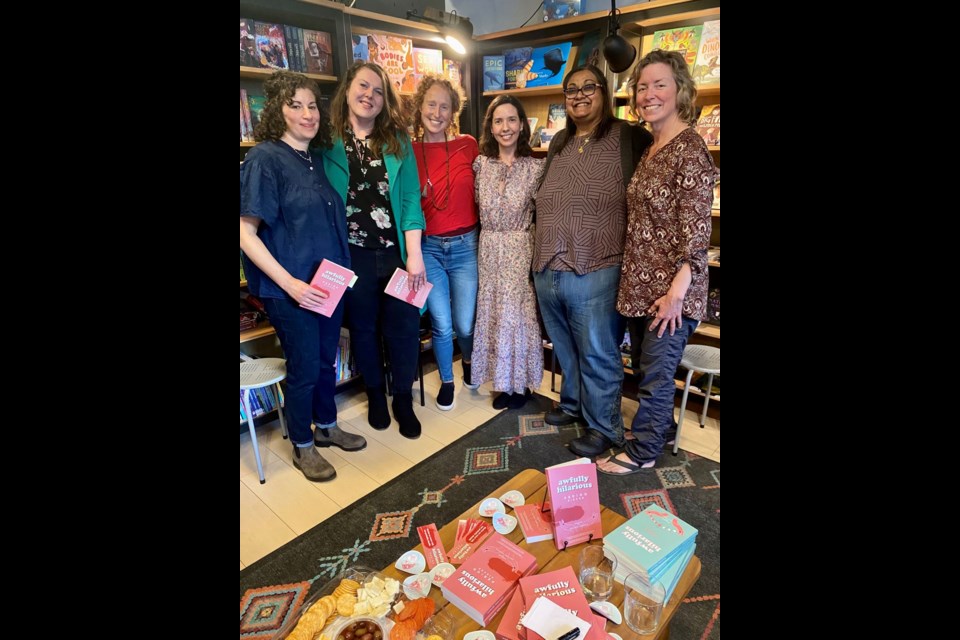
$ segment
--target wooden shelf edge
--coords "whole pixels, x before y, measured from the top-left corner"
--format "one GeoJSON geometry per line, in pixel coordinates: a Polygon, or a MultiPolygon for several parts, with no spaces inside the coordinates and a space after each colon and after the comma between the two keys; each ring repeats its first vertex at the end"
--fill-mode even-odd
{"type": "Polygon", "coordinates": [[[516,89],[508,89],[492,91],[486,91],[481,94],[485,97],[493,97],[505,94],[519,96],[519,97],[528,96],[561,95],[563,90],[562,84],[539,87],[516,89]]]}
{"type": "Polygon", "coordinates": [[[275,330],[272,326],[267,323],[265,323],[252,329],[240,332],[240,343],[248,342],[248,341],[274,334],[275,330]]]}
{"type": "Polygon", "coordinates": [[[250,148],[254,147],[257,143],[255,142],[245,141],[241,141],[240,144],[240,148],[250,148]]]}
{"type": "MultiPolygon", "coordinates": [[[[250,67],[240,66],[240,77],[250,79],[260,79],[265,78],[273,74],[277,70],[272,69],[254,68],[250,67]]],[[[322,82],[331,83],[335,83],[339,81],[339,77],[330,75],[309,73],[301,73],[312,79],[322,82]]]]}
{"type": "Polygon", "coordinates": [[[247,286],[248,281],[245,279],[241,279],[240,282],[240,287],[244,287],[247,286]]]}
{"type": "Polygon", "coordinates": [[[702,322],[697,328],[695,332],[699,334],[704,335],[718,339],[720,339],[720,326],[702,322]]]}
{"type": "MultiPolygon", "coordinates": [[[[567,27],[569,25],[605,18],[610,14],[607,9],[557,21],[541,22],[528,26],[474,36],[474,41],[482,41],[491,40],[538,31],[555,26],[567,27]]],[[[623,7],[619,7],[622,21],[629,22],[624,16],[662,7],[686,3],[694,0],[652,0],[654,1],[623,7]]],[[[344,11],[349,13],[349,9],[344,11]]]]}
{"type": "Polygon", "coordinates": [[[626,21],[626,27],[632,25],[646,28],[649,27],[658,26],[675,22],[694,22],[700,19],[716,18],[720,16],[720,7],[715,7],[701,10],[691,11],[644,19],[636,21],[626,21]]]}
{"type": "Polygon", "coordinates": [[[720,216],[720,209],[711,209],[711,216],[719,218],[720,216]]]}
{"type": "Polygon", "coordinates": [[[716,267],[718,268],[720,267],[720,263],[715,261],[708,261],[708,266],[712,267],[716,267]]]}
{"type": "Polygon", "coordinates": [[[708,150],[712,152],[719,152],[720,150],[720,145],[708,145],[708,150]]]}

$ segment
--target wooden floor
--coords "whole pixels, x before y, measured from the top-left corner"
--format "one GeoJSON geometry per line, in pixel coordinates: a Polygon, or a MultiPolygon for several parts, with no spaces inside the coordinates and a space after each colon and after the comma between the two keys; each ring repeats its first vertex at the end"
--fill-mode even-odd
{"type": "MultiPolygon", "coordinates": [[[[454,365],[457,384],[455,406],[451,411],[440,411],[434,402],[441,383],[436,369],[425,375],[426,407],[419,406],[419,387],[414,386],[414,409],[423,426],[423,435],[414,441],[400,437],[395,420],[387,431],[375,431],[366,422],[367,404],[365,394],[359,388],[338,393],[339,423],[345,430],[363,435],[369,443],[363,451],[347,453],[335,448],[321,450],[322,455],[337,468],[337,478],[332,482],[312,483],[291,465],[292,450],[289,441],[282,439],[278,421],[259,427],[257,431],[266,480],[264,485],[259,484],[249,433],[240,434],[240,568],[247,566],[348,506],[499,414],[491,405],[494,395],[488,383],[473,391],[461,387],[461,366],[458,360],[454,365]]],[[[701,405],[691,403],[687,409],[680,442],[680,448],[720,462],[720,438],[719,421],[709,416],[704,429],[699,429],[698,411],[701,405]]],[[[637,408],[635,401],[624,396],[622,408],[625,424],[629,425],[637,408]]],[[[550,391],[550,373],[547,369],[539,393],[559,401],[559,394],[550,391]]],[[[561,379],[558,374],[555,388],[559,389],[561,379]]]]}

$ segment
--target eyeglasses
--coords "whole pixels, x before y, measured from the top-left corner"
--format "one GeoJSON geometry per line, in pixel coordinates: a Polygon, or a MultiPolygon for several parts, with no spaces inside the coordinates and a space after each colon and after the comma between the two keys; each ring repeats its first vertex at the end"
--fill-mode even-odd
{"type": "Polygon", "coordinates": [[[568,88],[563,91],[564,95],[568,98],[575,98],[578,92],[582,92],[584,96],[588,97],[594,95],[598,87],[598,84],[587,84],[578,88],[572,87],[568,88]]]}

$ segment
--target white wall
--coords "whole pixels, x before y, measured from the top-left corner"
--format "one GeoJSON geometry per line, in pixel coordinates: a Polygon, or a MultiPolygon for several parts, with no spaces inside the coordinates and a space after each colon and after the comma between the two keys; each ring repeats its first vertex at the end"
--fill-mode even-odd
{"type": "MultiPolygon", "coordinates": [[[[536,13],[528,25],[542,23],[542,9],[540,0],[445,0],[446,12],[456,10],[457,14],[469,18],[474,26],[474,34],[477,35],[517,28],[536,10],[536,13]]],[[[581,0],[582,12],[610,11],[610,0],[581,0]]],[[[621,8],[626,6],[639,4],[648,0],[617,0],[617,7],[621,8]]]]}

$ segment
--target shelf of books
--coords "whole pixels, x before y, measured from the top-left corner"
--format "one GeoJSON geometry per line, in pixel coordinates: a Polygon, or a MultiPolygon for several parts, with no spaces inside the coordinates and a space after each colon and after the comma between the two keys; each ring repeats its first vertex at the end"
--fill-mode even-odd
{"type": "MultiPolygon", "coordinates": [[[[273,74],[277,70],[272,68],[258,68],[246,67],[240,66],[240,77],[242,78],[263,80],[273,74]]],[[[339,81],[338,77],[332,75],[315,73],[301,72],[306,76],[322,83],[335,83],[339,81]]]]}

